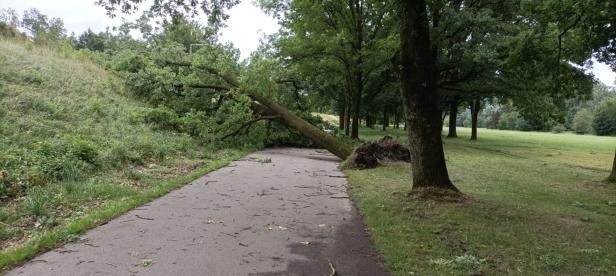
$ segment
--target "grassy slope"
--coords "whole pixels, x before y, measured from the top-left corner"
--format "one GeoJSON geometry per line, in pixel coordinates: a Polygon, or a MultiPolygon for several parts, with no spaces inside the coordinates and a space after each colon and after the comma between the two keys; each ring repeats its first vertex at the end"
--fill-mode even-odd
{"type": "Polygon", "coordinates": [[[185,183],[240,156],[243,152],[235,150],[219,150],[202,146],[190,137],[174,133],[157,131],[141,121],[141,115],[146,107],[126,95],[120,82],[91,62],[79,52],[69,51],[63,53],[43,48],[30,47],[18,42],[0,40],[0,146],[0,248],[0,269],[14,264],[40,251],[71,239],[81,232],[185,183]]]}
{"type": "MultiPolygon", "coordinates": [[[[410,187],[410,170],[406,164],[395,164],[371,170],[348,171],[352,194],[363,211],[368,228],[393,275],[468,275],[479,271],[487,275],[503,274],[531,275],[613,275],[616,271],[616,186],[601,182],[607,177],[612,161],[616,138],[578,135],[488,130],[480,129],[478,142],[469,142],[469,130],[462,128],[458,139],[444,139],[450,177],[461,190],[473,198],[467,203],[437,203],[430,201],[416,202],[405,196],[410,187]]],[[[363,129],[363,139],[375,139],[383,135],[382,131],[363,129]]],[[[389,135],[406,137],[403,131],[391,131],[389,135]]]]}

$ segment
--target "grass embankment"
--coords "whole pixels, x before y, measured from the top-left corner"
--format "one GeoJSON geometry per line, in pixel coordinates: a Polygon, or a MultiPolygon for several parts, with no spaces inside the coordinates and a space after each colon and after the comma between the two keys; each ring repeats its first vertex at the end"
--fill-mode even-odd
{"type": "Polygon", "coordinates": [[[158,130],[144,122],[143,114],[148,110],[147,106],[131,98],[117,79],[90,61],[86,53],[71,50],[59,51],[36,47],[20,42],[0,40],[0,136],[0,258],[0,269],[4,269],[40,252],[72,239],[78,234],[188,182],[241,156],[246,151],[218,149],[206,146],[186,135],[158,130]]]}
{"type": "MultiPolygon", "coordinates": [[[[408,164],[393,164],[379,168],[359,171],[349,170],[350,191],[363,213],[370,233],[393,275],[494,275],[502,274],[525,275],[614,275],[616,268],[616,186],[603,182],[611,167],[616,138],[585,135],[506,131],[479,129],[479,141],[469,142],[470,130],[461,128],[459,138],[444,140],[446,157],[451,178],[460,189],[472,199],[464,203],[453,203],[411,200],[406,194],[410,189],[410,170],[408,164]]],[[[385,134],[378,130],[362,129],[361,136],[365,139],[376,139],[385,134]]],[[[405,139],[405,132],[393,129],[387,134],[405,139]]]]}

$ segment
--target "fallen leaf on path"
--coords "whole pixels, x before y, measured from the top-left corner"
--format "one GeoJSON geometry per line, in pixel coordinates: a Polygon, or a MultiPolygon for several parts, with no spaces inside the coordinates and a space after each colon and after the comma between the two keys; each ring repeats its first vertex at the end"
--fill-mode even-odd
{"type": "Polygon", "coordinates": [[[153,265],[154,263],[154,261],[150,259],[143,259],[142,262],[142,266],[145,267],[149,267],[153,265]]]}
{"type": "Polygon", "coordinates": [[[273,224],[269,224],[267,225],[266,226],[267,230],[279,230],[283,231],[288,230],[288,228],[283,226],[273,224]]]}

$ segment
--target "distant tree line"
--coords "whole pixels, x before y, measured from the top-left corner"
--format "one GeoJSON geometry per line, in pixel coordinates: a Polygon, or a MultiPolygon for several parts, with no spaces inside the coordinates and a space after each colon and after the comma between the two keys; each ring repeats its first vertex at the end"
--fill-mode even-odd
{"type": "MultiPolygon", "coordinates": [[[[588,98],[576,98],[567,100],[565,116],[561,122],[551,119],[543,121],[536,121],[528,120],[523,116],[509,103],[501,103],[495,100],[484,100],[484,107],[478,116],[478,127],[483,128],[507,130],[532,131],[551,131],[555,133],[559,133],[569,131],[581,134],[590,134],[616,136],[616,89],[597,82],[594,86],[592,95],[588,98]]],[[[470,107],[462,108],[461,113],[457,115],[455,125],[459,127],[472,127],[470,107]]],[[[449,124],[449,115],[445,119],[445,125],[449,124]]]]}

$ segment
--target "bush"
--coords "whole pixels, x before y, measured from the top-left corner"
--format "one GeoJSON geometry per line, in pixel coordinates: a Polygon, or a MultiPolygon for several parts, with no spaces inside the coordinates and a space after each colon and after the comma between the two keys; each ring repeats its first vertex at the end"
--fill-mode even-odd
{"type": "Polygon", "coordinates": [[[93,143],[89,141],[79,138],[75,138],[72,142],[72,146],[71,150],[74,155],[81,160],[87,162],[91,164],[95,164],[97,160],[99,152],[98,147],[93,143]]]}
{"type": "Polygon", "coordinates": [[[592,113],[586,109],[580,109],[576,114],[574,117],[573,122],[573,129],[576,133],[581,134],[591,133],[592,129],[591,125],[593,120],[592,117],[592,113]]]}
{"type": "Polygon", "coordinates": [[[162,106],[157,108],[151,109],[145,114],[145,122],[156,125],[159,129],[168,130],[177,130],[178,128],[177,124],[178,120],[178,116],[175,111],[167,107],[162,106]]]}
{"type": "Polygon", "coordinates": [[[522,130],[526,131],[529,130],[530,126],[529,126],[528,122],[521,117],[518,112],[514,111],[515,112],[510,112],[502,114],[497,124],[497,128],[501,130],[522,130]]]}
{"type": "Polygon", "coordinates": [[[558,124],[554,126],[551,131],[554,133],[562,133],[568,130],[566,128],[563,124],[558,124]]]}
{"type": "Polygon", "coordinates": [[[594,130],[597,135],[616,135],[616,98],[610,98],[601,102],[595,113],[594,118],[592,122],[592,126],[594,130]]]}
{"type": "Polygon", "coordinates": [[[207,120],[205,112],[201,111],[196,112],[192,111],[187,113],[182,117],[181,117],[176,120],[178,125],[179,131],[196,137],[205,135],[207,131],[207,127],[206,123],[207,120]]]}

